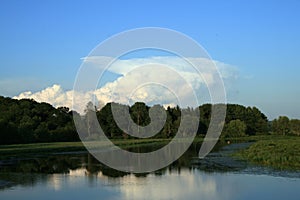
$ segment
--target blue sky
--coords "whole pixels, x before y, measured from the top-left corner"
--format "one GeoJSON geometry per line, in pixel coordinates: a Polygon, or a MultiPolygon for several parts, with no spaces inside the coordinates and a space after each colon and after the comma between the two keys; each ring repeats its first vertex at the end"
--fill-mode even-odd
{"type": "Polygon", "coordinates": [[[269,118],[285,115],[294,118],[300,118],[300,105],[297,101],[300,97],[300,63],[299,59],[300,45],[300,1],[188,1],[176,3],[175,1],[52,1],[26,1],[2,0],[0,8],[0,95],[13,96],[28,90],[35,92],[55,84],[59,84],[66,89],[71,89],[78,69],[82,61],[80,58],[84,57],[98,44],[109,37],[122,31],[135,28],[153,26],[173,29],[183,33],[193,38],[204,47],[213,59],[235,66],[239,72],[239,79],[235,80],[233,88],[228,96],[229,102],[238,103],[251,106],[256,106],[266,113],[269,118]]]}

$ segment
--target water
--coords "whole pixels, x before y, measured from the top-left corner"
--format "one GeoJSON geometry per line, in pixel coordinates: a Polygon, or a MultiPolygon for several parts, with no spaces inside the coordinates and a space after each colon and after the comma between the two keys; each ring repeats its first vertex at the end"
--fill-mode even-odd
{"type": "Polygon", "coordinates": [[[204,160],[200,160],[196,158],[198,147],[196,144],[190,148],[188,152],[177,161],[166,168],[153,173],[143,174],[132,174],[119,172],[109,168],[96,161],[93,157],[85,152],[68,153],[47,155],[36,155],[23,159],[14,159],[2,161],[0,167],[0,199],[6,200],[15,199],[119,199],[212,199],[216,200],[221,199],[240,200],[267,199],[295,199],[299,200],[300,192],[300,172],[279,171],[255,166],[251,166],[246,163],[231,159],[226,154],[237,148],[244,147],[240,145],[232,145],[224,147],[210,154],[208,158],[204,160]]]}

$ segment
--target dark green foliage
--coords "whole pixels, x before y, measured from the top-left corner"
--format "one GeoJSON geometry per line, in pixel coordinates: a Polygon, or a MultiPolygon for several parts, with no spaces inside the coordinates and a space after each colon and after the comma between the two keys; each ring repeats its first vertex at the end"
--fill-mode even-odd
{"type": "MultiPolygon", "coordinates": [[[[134,138],[131,136],[128,135],[130,134],[122,130],[118,127],[114,119],[111,109],[111,105],[116,103],[108,103],[99,111],[97,111],[97,117],[101,127],[106,136],[110,138],[134,138]]],[[[180,114],[181,112],[178,107],[174,108],[169,107],[166,111],[167,113],[167,118],[164,126],[160,132],[155,135],[156,138],[167,138],[172,137],[176,134],[178,127],[180,123],[180,114]]],[[[127,107],[127,109],[119,109],[119,114],[122,115],[128,109],[132,120],[137,124],[141,126],[147,126],[151,121],[149,114],[150,107],[146,106],[146,104],[138,102],[130,107],[125,105],[117,104],[120,106],[127,107]]],[[[128,127],[127,130],[131,130],[131,127],[128,127]]],[[[154,106],[159,106],[158,104],[154,106]]],[[[156,116],[159,117],[161,116],[156,116]]]]}
{"type": "Polygon", "coordinates": [[[133,120],[137,125],[141,126],[145,126],[149,124],[150,122],[149,111],[149,107],[144,103],[140,102],[136,102],[132,107],[131,105],[130,112],[131,116],[133,120]]]}
{"type": "MultiPolygon", "coordinates": [[[[245,134],[249,135],[268,134],[269,130],[267,117],[258,109],[254,106],[253,108],[235,104],[227,104],[227,109],[226,114],[225,125],[224,127],[234,120],[239,120],[246,124],[246,129],[245,134]]],[[[210,122],[211,114],[211,109],[212,105],[210,104],[205,104],[199,107],[200,113],[200,120],[199,125],[198,134],[206,134],[210,122]]]]}
{"type": "Polygon", "coordinates": [[[267,118],[260,110],[255,107],[245,107],[241,105],[233,104],[228,104],[227,107],[226,123],[228,123],[233,120],[237,120],[238,119],[242,121],[246,124],[246,134],[249,135],[265,134],[268,133],[268,122],[267,118]]]}
{"type": "Polygon", "coordinates": [[[225,125],[224,130],[222,134],[223,137],[238,137],[245,136],[246,134],[246,124],[242,121],[238,119],[230,121],[228,124],[225,125]]]}
{"type": "MultiPolygon", "coordinates": [[[[0,97],[0,144],[28,143],[37,142],[70,141],[80,141],[73,122],[73,117],[76,117],[82,121],[79,127],[81,136],[93,138],[99,134],[98,127],[100,126],[108,138],[136,138],[129,135],[132,129],[129,122],[124,121],[122,125],[124,127],[128,126],[125,131],[120,129],[114,119],[111,109],[111,105],[117,103],[107,103],[101,110],[97,110],[91,102],[87,105],[84,116],[81,116],[77,113],[71,111],[66,107],[55,108],[49,104],[45,103],[38,103],[30,99],[15,100],[10,98],[0,97]],[[93,116],[97,117],[97,121],[93,116]]],[[[240,105],[232,104],[228,104],[223,135],[227,137],[237,137],[247,135],[267,134],[272,130],[281,134],[293,134],[300,135],[300,121],[281,118],[270,123],[268,123],[267,117],[259,110],[255,107],[247,107],[240,105]]],[[[191,122],[191,127],[185,127],[183,135],[195,130],[190,129],[194,123],[194,120],[198,114],[198,109],[188,108],[181,108],[177,107],[173,108],[168,107],[165,111],[167,117],[163,127],[153,138],[172,138],[177,134],[178,128],[181,122],[181,113],[187,113],[191,122]]],[[[131,106],[123,105],[118,104],[117,114],[122,116],[129,111],[132,121],[142,127],[150,124],[151,120],[149,114],[150,107],[140,101],[131,106]]],[[[200,117],[197,134],[204,136],[207,132],[210,123],[212,104],[205,104],[199,107],[200,117]]],[[[162,115],[156,115],[158,119],[162,115]]],[[[154,106],[162,107],[159,104],[154,106]]]]}
{"type": "Polygon", "coordinates": [[[28,143],[35,142],[69,141],[77,141],[79,140],[72,118],[72,114],[67,107],[63,107],[56,109],[49,104],[45,103],[38,103],[33,100],[28,99],[16,100],[9,98],[0,97],[0,144],[28,143]]]}
{"type": "Polygon", "coordinates": [[[290,120],[289,124],[291,133],[292,135],[296,135],[300,136],[300,120],[296,119],[291,119],[293,120],[290,120]]]}
{"type": "MultiPolygon", "coordinates": [[[[266,116],[255,107],[252,108],[234,104],[227,104],[227,112],[223,134],[227,137],[238,137],[248,135],[269,134],[269,124],[266,116]]],[[[167,117],[164,127],[160,132],[156,134],[155,138],[171,138],[175,136],[178,130],[181,118],[181,112],[184,112],[191,116],[191,118],[195,118],[195,110],[188,108],[180,109],[178,106],[174,108],[167,107],[166,111],[167,117]]],[[[112,115],[111,108],[111,102],[99,111],[97,111],[97,116],[104,133],[110,138],[119,138],[121,137],[128,138],[132,137],[127,133],[122,131],[117,125],[112,115]]],[[[143,103],[138,102],[128,108],[133,121],[141,126],[145,126],[152,122],[149,116],[149,110],[150,108],[143,103]]],[[[212,104],[205,104],[198,107],[200,112],[200,122],[199,120],[197,135],[205,135],[209,126],[211,115],[212,104]]],[[[189,132],[189,127],[186,128],[185,132],[189,132]]],[[[126,129],[130,131],[130,128],[126,129]]]]}
{"type": "Polygon", "coordinates": [[[274,119],[271,124],[272,131],[274,134],[283,135],[300,135],[300,120],[296,119],[291,119],[291,121],[288,117],[284,116],[280,116],[278,119],[274,119]]]}
{"type": "MultiPolygon", "coordinates": [[[[108,103],[100,110],[102,111],[97,111],[96,114],[102,130],[108,138],[117,138],[122,137],[126,138],[128,137],[127,133],[124,132],[119,128],[114,120],[113,115],[111,109],[111,105],[115,103],[108,103]]],[[[120,114],[122,114],[121,112],[120,114]]]]}

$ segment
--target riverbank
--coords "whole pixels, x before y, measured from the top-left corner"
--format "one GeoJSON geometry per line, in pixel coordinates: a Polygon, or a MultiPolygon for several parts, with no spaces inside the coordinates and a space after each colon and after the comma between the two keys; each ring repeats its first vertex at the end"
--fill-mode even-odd
{"type": "Polygon", "coordinates": [[[300,137],[294,136],[267,136],[269,137],[262,138],[247,148],[233,153],[234,157],[241,159],[253,164],[258,165],[270,167],[278,169],[287,170],[300,170],[300,137]]]}
{"type": "MultiPolygon", "coordinates": [[[[54,143],[36,143],[26,144],[4,145],[0,145],[0,159],[4,159],[14,157],[25,157],[30,156],[36,154],[59,153],[60,152],[70,152],[87,151],[85,147],[82,142],[56,142],[54,143]]],[[[122,148],[129,148],[139,146],[143,147],[144,146],[156,144],[163,144],[167,143],[171,140],[169,139],[130,139],[126,140],[112,140],[113,143],[118,146],[122,148]]]]}
{"type": "MultiPolygon", "coordinates": [[[[293,136],[262,135],[264,136],[256,136],[222,139],[219,141],[225,145],[236,143],[253,142],[253,144],[246,148],[237,150],[231,154],[234,157],[256,165],[266,166],[279,169],[300,170],[300,137],[293,136]]],[[[60,142],[56,143],[41,143],[27,144],[5,145],[0,145],[0,160],[15,158],[23,158],[30,157],[34,155],[57,153],[76,152],[87,151],[84,145],[80,142],[60,142]]],[[[128,148],[151,146],[155,145],[159,148],[167,144],[171,139],[114,139],[112,142],[122,148],[128,148]]],[[[203,142],[203,137],[196,137],[194,141],[195,143],[203,142]]]]}

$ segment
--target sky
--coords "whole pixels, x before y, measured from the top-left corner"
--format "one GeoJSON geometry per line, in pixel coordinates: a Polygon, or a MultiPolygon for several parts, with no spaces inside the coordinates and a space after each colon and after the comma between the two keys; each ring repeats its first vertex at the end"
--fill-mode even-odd
{"type": "MultiPolygon", "coordinates": [[[[228,103],[237,103],[247,106],[256,106],[261,110],[271,119],[284,115],[293,118],[300,118],[300,105],[298,101],[300,97],[300,63],[299,59],[300,45],[300,1],[217,1],[187,1],[183,2],[169,1],[80,1],[31,1],[1,0],[0,12],[0,95],[11,97],[36,97],[50,99],[46,94],[51,95],[51,103],[56,106],[64,104],[64,100],[70,98],[77,73],[85,57],[101,42],[114,35],[127,30],[145,27],[161,27],[175,30],[192,38],[204,48],[213,60],[223,66],[227,99],[228,103]]],[[[113,85],[123,74],[119,71],[109,75],[106,82],[113,85]]]]}

